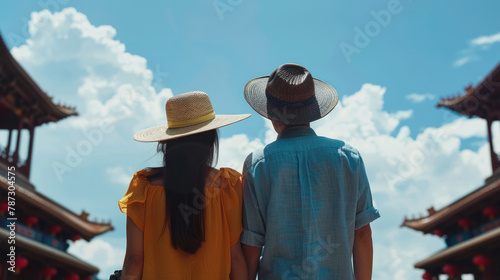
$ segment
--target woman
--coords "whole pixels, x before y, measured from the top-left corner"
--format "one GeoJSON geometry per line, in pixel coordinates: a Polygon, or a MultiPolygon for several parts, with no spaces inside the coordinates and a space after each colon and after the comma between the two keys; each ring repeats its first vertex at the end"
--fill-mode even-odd
{"type": "Polygon", "coordinates": [[[239,236],[242,230],[241,222],[242,192],[241,175],[235,170],[228,168],[217,169],[212,167],[218,152],[218,137],[216,129],[248,118],[251,115],[215,115],[207,94],[202,92],[191,92],[171,97],[166,104],[167,124],[143,130],[134,135],[135,140],[143,142],[158,142],[158,152],[163,153],[163,166],[159,168],[148,168],[136,172],[125,195],[119,202],[120,211],[127,214],[127,246],[121,279],[247,279],[247,269],[239,241],[239,236]]]}

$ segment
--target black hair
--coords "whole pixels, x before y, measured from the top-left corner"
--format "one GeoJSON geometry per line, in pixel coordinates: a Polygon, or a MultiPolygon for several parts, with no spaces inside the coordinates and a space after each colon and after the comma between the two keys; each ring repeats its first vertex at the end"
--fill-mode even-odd
{"type": "Polygon", "coordinates": [[[218,153],[218,134],[216,129],[204,132],[158,143],[157,151],[163,153],[163,176],[165,192],[166,206],[166,218],[163,226],[162,235],[167,224],[169,224],[171,240],[175,249],[179,248],[186,252],[194,254],[205,239],[204,225],[205,191],[205,180],[212,166],[216,164],[218,153]]]}

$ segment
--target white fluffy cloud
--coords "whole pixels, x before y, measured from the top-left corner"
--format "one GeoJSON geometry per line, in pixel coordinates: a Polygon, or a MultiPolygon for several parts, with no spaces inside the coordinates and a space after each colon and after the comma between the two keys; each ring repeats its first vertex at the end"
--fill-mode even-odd
{"type": "Polygon", "coordinates": [[[257,149],[263,146],[262,140],[258,139],[250,140],[248,136],[244,134],[238,134],[230,137],[221,139],[220,144],[220,148],[218,164],[219,167],[230,167],[241,172],[244,160],[248,154],[257,149]]]}
{"type": "Polygon", "coordinates": [[[492,130],[492,134],[494,141],[494,149],[497,154],[500,154],[500,121],[497,121],[493,122],[491,130],[492,130]]]}
{"type": "Polygon", "coordinates": [[[132,172],[126,172],[122,166],[117,166],[115,167],[110,167],[106,169],[106,172],[111,182],[120,184],[121,185],[128,185],[130,182],[132,178],[132,172]]]}
{"type": "Polygon", "coordinates": [[[359,91],[349,96],[345,96],[338,105],[336,109],[326,117],[312,124],[317,129],[320,134],[331,137],[348,140],[359,141],[375,136],[383,136],[391,134],[399,125],[400,121],[411,117],[413,110],[404,110],[393,113],[389,113],[383,109],[384,100],[383,99],[386,89],[376,85],[364,84],[359,91]]]}
{"type": "Polygon", "coordinates": [[[120,270],[122,267],[126,249],[113,246],[108,242],[100,238],[96,238],[89,242],[80,240],[73,243],[68,249],[68,253],[72,254],[93,265],[100,269],[99,278],[102,279],[109,279],[109,276],[116,270],[120,270]]]}
{"type": "Polygon", "coordinates": [[[264,123],[263,127],[257,132],[257,137],[251,140],[248,135],[242,134],[234,135],[228,138],[224,138],[220,140],[220,149],[219,154],[218,167],[230,167],[241,172],[245,158],[248,154],[257,149],[276,140],[277,134],[273,129],[271,121],[261,117],[264,123]]]}
{"type": "MultiPolygon", "coordinates": [[[[78,109],[81,117],[68,119],[55,126],[46,127],[52,132],[42,135],[52,141],[38,152],[34,165],[43,166],[40,162],[48,158],[63,161],[66,154],[60,147],[76,148],[82,132],[97,127],[104,122],[114,125],[114,132],[107,134],[93,148],[91,154],[83,158],[81,165],[63,183],[73,187],[64,198],[64,187],[51,193],[62,197],[60,201],[77,201],[78,196],[91,195],[92,207],[113,203],[111,215],[114,221],[124,220],[116,207],[116,201],[124,193],[132,175],[130,170],[137,170],[137,156],[154,150],[136,146],[130,139],[130,135],[139,128],[149,126],[164,121],[163,104],[172,94],[169,89],[158,87],[151,71],[146,68],[146,59],[126,52],[125,45],[114,39],[116,32],[112,26],[93,26],[84,15],[71,8],[54,14],[44,11],[32,14],[29,31],[31,36],[24,45],[13,49],[12,53],[47,92],[56,95],[56,100],[71,101],[78,109]],[[103,198],[95,197],[95,193],[102,194],[106,189],[118,190],[103,198]],[[114,183],[122,188],[102,188],[102,182],[114,183]],[[79,175],[83,172],[92,172],[93,176],[79,175]],[[120,141],[119,147],[112,141],[120,141]],[[64,83],[59,82],[63,74],[64,83]]],[[[367,167],[375,202],[383,217],[373,224],[375,242],[374,279],[420,279],[421,272],[412,269],[415,262],[444,247],[444,242],[433,236],[423,236],[419,233],[399,227],[405,215],[421,213],[431,206],[441,207],[479,186],[490,173],[488,148],[483,139],[486,125],[483,120],[461,118],[450,120],[447,111],[443,108],[442,126],[426,128],[414,137],[410,136],[410,127],[400,124],[412,116],[412,109],[389,112],[384,107],[385,87],[364,83],[358,92],[343,97],[333,112],[312,125],[319,135],[340,139],[359,149],[367,167]],[[478,139],[480,145],[474,150],[462,148],[461,142],[467,139],[478,139]]],[[[228,166],[240,170],[246,155],[255,149],[273,141],[276,136],[269,121],[265,121],[255,137],[241,134],[221,139],[219,166],[228,166]]],[[[124,242],[113,244],[100,237],[89,243],[80,241],[70,247],[70,252],[101,268],[101,277],[107,277],[112,271],[121,267],[124,253],[124,242]]],[[[53,183],[41,167],[37,169],[46,186],[53,183]]],[[[124,238],[126,228],[117,226],[116,234],[124,238]]],[[[495,141],[500,142],[498,134],[495,141]]]]}
{"type": "Polygon", "coordinates": [[[457,68],[462,66],[469,62],[470,62],[477,58],[474,56],[466,56],[458,59],[453,63],[453,67],[457,68]]]}
{"type": "Polygon", "coordinates": [[[472,42],[469,42],[473,45],[478,46],[490,45],[496,43],[500,43],[500,33],[496,33],[488,36],[481,36],[470,41],[472,42]]]}
{"type": "Polygon", "coordinates": [[[470,62],[479,60],[481,58],[476,54],[480,51],[489,49],[493,45],[500,42],[500,33],[490,35],[482,36],[473,39],[468,42],[469,46],[467,49],[460,51],[460,57],[454,61],[452,66],[456,68],[456,67],[460,67],[470,62]]]}
{"type": "Polygon", "coordinates": [[[408,95],[407,94],[406,99],[407,99],[415,103],[419,103],[424,101],[427,100],[431,100],[435,98],[435,96],[431,94],[423,94],[413,93],[408,95]]]}
{"type": "Polygon", "coordinates": [[[12,54],[25,68],[29,69],[31,74],[39,78],[49,92],[58,92],[56,100],[70,101],[73,105],[77,106],[80,117],[76,118],[70,118],[65,125],[86,129],[97,127],[103,123],[110,125],[125,119],[133,119],[137,124],[145,120],[163,120],[164,116],[162,103],[172,95],[171,90],[166,88],[157,90],[153,81],[153,72],[147,68],[147,62],[144,58],[127,52],[124,44],[114,39],[116,31],[113,27],[105,25],[101,26],[93,26],[84,14],[78,12],[73,8],[67,8],[61,12],[52,14],[46,10],[32,13],[29,28],[30,37],[25,44],[11,50],[12,54]],[[44,83],[54,73],[59,74],[64,71],[70,80],[64,82],[70,86],[66,90],[53,83],[44,83]]]}
{"type": "MultiPolygon", "coordinates": [[[[434,201],[424,201],[440,206],[459,195],[479,185],[490,172],[489,162],[485,160],[488,156],[487,144],[483,143],[477,151],[462,149],[460,144],[462,140],[474,137],[484,138],[486,134],[484,120],[460,118],[436,128],[428,127],[414,138],[410,137],[410,128],[406,126],[400,127],[400,122],[411,117],[412,111],[406,110],[389,113],[383,109],[385,88],[365,83],[359,91],[342,99],[332,113],[322,119],[311,124],[319,135],[343,140],[361,151],[371,179],[375,192],[396,196],[416,190],[416,182],[426,185],[425,190],[433,194],[434,201]],[[446,185],[455,186],[449,191],[446,185]],[[443,184],[443,188],[435,188],[439,184],[443,184]]],[[[230,166],[240,168],[245,157],[251,149],[262,146],[261,138],[251,140],[245,135],[236,135],[221,141],[221,164],[231,163],[230,166]]],[[[266,120],[265,130],[262,134],[266,144],[275,139],[275,134],[266,120]]],[[[443,118],[449,114],[443,108],[443,118]]],[[[430,194],[422,192],[425,197],[430,194]]]]}

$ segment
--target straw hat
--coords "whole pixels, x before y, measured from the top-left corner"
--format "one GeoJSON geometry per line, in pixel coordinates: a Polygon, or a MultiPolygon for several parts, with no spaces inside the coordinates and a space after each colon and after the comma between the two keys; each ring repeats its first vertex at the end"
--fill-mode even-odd
{"type": "Polygon", "coordinates": [[[332,111],[338,102],[338,95],[335,89],[328,84],[318,79],[314,79],[309,71],[303,66],[296,64],[283,64],[273,71],[272,75],[256,78],[251,80],[245,85],[244,92],[244,96],[249,105],[259,114],[271,120],[286,124],[302,124],[311,122],[319,119],[325,116],[332,111]]]}
{"type": "Polygon", "coordinates": [[[235,123],[245,119],[251,116],[250,114],[234,115],[215,115],[214,111],[209,98],[205,92],[198,91],[194,91],[177,95],[166,101],[166,110],[167,124],[145,129],[138,132],[133,136],[134,140],[141,142],[156,142],[178,138],[215,129],[235,123]]]}

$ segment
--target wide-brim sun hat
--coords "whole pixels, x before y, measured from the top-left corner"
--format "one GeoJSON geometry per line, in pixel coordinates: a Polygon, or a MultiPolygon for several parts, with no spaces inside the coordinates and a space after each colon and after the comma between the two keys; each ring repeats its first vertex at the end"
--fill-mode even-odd
{"type": "Polygon", "coordinates": [[[216,115],[214,111],[208,95],[204,92],[200,91],[194,91],[177,95],[168,99],[165,106],[166,110],[167,124],[157,126],[141,130],[134,135],[133,139],[140,142],[159,142],[182,137],[215,129],[229,125],[243,120],[251,116],[250,114],[230,115],[216,115]]]}
{"type": "Polygon", "coordinates": [[[244,96],[247,102],[254,110],[265,118],[285,124],[302,124],[309,123],[324,117],[334,109],[338,102],[338,93],[331,85],[318,79],[313,78],[310,72],[304,67],[300,65],[288,63],[280,66],[268,76],[259,77],[251,80],[245,85],[244,92],[244,96]]]}

